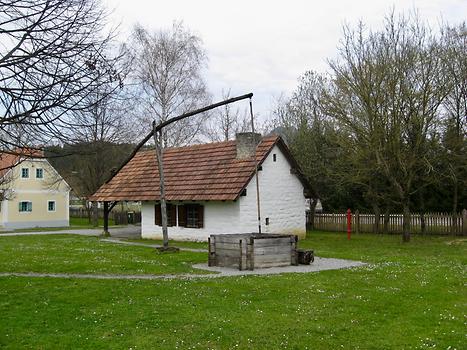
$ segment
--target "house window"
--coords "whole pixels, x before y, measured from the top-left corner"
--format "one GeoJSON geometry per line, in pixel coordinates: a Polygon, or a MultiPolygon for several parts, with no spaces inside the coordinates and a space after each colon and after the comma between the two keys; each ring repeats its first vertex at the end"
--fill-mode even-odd
{"type": "Polygon", "coordinates": [[[276,162],[277,158],[277,155],[275,154],[273,154],[273,162],[276,162]]]}
{"type": "Polygon", "coordinates": [[[54,212],[56,209],[56,202],[54,201],[48,201],[48,211],[50,212],[54,212]]]}
{"type": "Polygon", "coordinates": [[[36,178],[38,179],[42,179],[43,177],[43,169],[41,168],[37,168],[36,171],[36,178]]]}
{"type": "Polygon", "coordinates": [[[204,206],[197,204],[179,206],[179,226],[191,228],[200,228],[204,227],[204,206]]]}
{"type": "Polygon", "coordinates": [[[186,219],[187,227],[198,227],[198,215],[197,208],[194,206],[187,206],[186,210],[186,214],[187,220],[186,219]]]}
{"type": "Polygon", "coordinates": [[[21,177],[24,178],[29,178],[29,168],[22,168],[21,171],[21,177]]]}
{"type": "MultiPolygon", "coordinates": [[[[177,206],[172,204],[166,203],[167,219],[167,226],[176,226],[177,222],[176,221],[177,218],[176,211],[177,206]]],[[[161,206],[162,205],[159,204],[155,205],[155,225],[160,226],[162,226],[162,219],[161,206]]]]}
{"type": "Polygon", "coordinates": [[[32,212],[32,202],[28,201],[23,201],[19,202],[19,212],[32,212]]]}

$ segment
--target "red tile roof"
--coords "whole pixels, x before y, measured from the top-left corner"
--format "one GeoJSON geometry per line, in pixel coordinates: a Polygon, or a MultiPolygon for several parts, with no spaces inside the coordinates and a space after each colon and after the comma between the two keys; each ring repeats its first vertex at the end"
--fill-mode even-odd
{"type": "Polygon", "coordinates": [[[0,152],[0,177],[3,177],[8,171],[10,169],[19,163],[22,159],[27,158],[44,158],[44,152],[40,150],[36,149],[28,148],[18,148],[14,150],[6,152],[0,152]]]}
{"type": "MultiPolygon", "coordinates": [[[[163,154],[164,162],[164,171],[167,200],[236,200],[254,174],[254,158],[236,159],[236,141],[231,141],[165,149],[163,154]]],[[[144,200],[160,200],[159,175],[154,149],[148,151],[140,151],[109,181],[102,186],[90,199],[99,201],[144,200]]],[[[258,146],[256,154],[259,165],[265,159],[276,143],[284,145],[282,140],[277,136],[264,137],[258,146]]]]}

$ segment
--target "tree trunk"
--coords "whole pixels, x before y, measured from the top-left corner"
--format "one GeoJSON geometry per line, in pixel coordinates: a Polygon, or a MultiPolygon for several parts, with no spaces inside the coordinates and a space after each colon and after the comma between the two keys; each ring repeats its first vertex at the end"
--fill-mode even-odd
{"type": "Polygon", "coordinates": [[[98,203],[95,201],[93,201],[92,204],[92,226],[97,227],[98,225],[98,203]]]}
{"type": "Polygon", "coordinates": [[[426,232],[426,226],[425,213],[423,210],[420,215],[421,232],[424,235],[426,232]]]}
{"type": "Polygon", "coordinates": [[[455,215],[457,214],[458,200],[458,183],[457,178],[455,182],[454,180],[454,190],[452,204],[452,211],[453,215],[455,215]]]}
{"type": "Polygon", "coordinates": [[[384,224],[383,231],[386,235],[388,233],[388,229],[390,218],[390,211],[387,207],[384,216],[384,224]]]}
{"type": "Polygon", "coordinates": [[[403,242],[409,242],[410,240],[410,227],[411,215],[409,205],[406,201],[403,206],[403,242]]]}
{"type": "Polygon", "coordinates": [[[458,230],[457,224],[457,220],[458,196],[458,183],[457,178],[456,181],[454,183],[454,189],[452,207],[452,221],[453,225],[451,234],[452,233],[453,233],[457,234],[458,230]]]}
{"type": "Polygon", "coordinates": [[[155,123],[153,124],[154,132],[154,140],[155,142],[157,159],[156,159],[158,166],[160,181],[160,191],[161,213],[162,228],[163,242],[163,247],[167,248],[169,244],[168,236],[167,219],[167,211],[165,195],[165,186],[163,166],[163,161],[162,138],[162,133],[159,133],[159,139],[157,136],[157,132],[155,132],[155,123]]]}
{"type": "Polygon", "coordinates": [[[420,214],[420,219],[421,233],[424,235],[426,232],[425,210],[424,192],[423,190],[420,190],[419,195],[420,202],[419,206],[421,211],[420,214]]]}
{"type": "Polygon", "coordinates": [[[380,208],[377,204],[373,202],[372,204],[373,210],[375,216],[374,231],[376,233],[380,233],[380,220],[381,212],[380,208]]]}
{"type": "Polygon", "coordinates": [[[317,198],[313,198],[310,204],[310,208],[309,223],[310,230],[314,230],[314,226],[315,212],[318,199],[317,198]]]}

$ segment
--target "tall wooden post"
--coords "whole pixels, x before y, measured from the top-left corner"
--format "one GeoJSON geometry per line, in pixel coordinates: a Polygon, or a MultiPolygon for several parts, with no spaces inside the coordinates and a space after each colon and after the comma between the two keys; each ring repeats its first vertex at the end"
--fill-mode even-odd
{"type": "Polygon", "coordinates": [[[162,227],[163,241],[163,247],[167,248],[169,243],[168,239],[167,216],[167,211],[165,195],[165,186],[163,164],[163,151],[161,143],[162,143],[162,134],[159,130],[159,138],[156,129],[156,123],[153,121],[154,139],[156,151],[160,182],[160,192],[161,214],[162,227]]]}
{"type": "Polygon", "coordinates": [[[260,195],[259,179],[258,172],[258,165],[257,156],[256,152],[258,144],[256,144],[255,130],[254,125],[254,117],[253,112],[252,101],[251,96],[249,102],[250,109],[251,125],[253,137],[255,143],[254,158],[255,172],[256,188],[257,210],[258,229],[258,233],[261,234],[262,233],[261,216],[260,195]]]}
{"type": "Polygon", "coordinates": [[[109,203],[110,202],[106,201],[104,203],[104,222],[103,235],[106,236],[110,236],[109,229],[109,203]]]}

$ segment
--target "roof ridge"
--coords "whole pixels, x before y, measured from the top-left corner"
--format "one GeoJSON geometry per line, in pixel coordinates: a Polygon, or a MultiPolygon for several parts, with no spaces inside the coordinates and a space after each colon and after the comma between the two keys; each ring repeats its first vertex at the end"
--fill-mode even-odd
{"type": "MultiPolygon", "coordinates": [[[[201,147],[206,146],[218,146],[221,144],[225,144],[226,146],[232,143],[236,143],[236,140],[228,140],[226,141],[219,141],[203,143],[199,143],[191,145],[172,147],[168,147],[164,149],[164,152],[173,150],[177,150],[193,148],[201,147]]],[[[268,135],[266,136],[262,136],[261,141],[261,143],[266,140],[271,139],[277,139],[281,136],[277,135],[268,135]]],[[[155,148],[150,148],[152,149],[147,149],[138,151],[137,153],[150,152],[156,151],[155,150],[155,148]]]]}

